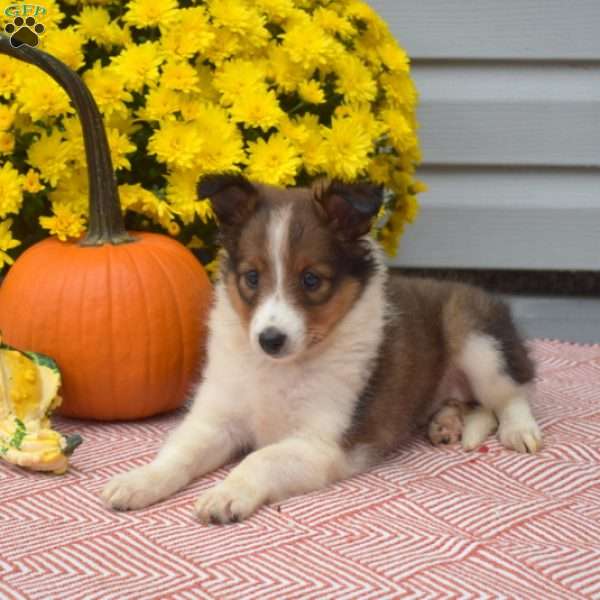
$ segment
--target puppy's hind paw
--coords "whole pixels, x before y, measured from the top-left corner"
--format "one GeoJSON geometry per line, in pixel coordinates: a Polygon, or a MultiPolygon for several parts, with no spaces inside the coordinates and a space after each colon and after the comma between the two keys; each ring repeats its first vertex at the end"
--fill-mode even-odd
{"type": "Polygon", "coordinates": [[[432,417],[428,427],[428,437],[433,445],[450,444],[455,444],[461,440],[463,428],[462,412],[460,408],[452,405],[446,405],[441,409],[432,417]]]}

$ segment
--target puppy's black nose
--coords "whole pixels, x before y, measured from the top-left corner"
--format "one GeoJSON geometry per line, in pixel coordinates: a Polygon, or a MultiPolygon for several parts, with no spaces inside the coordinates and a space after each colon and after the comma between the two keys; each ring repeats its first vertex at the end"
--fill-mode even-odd
{"type": "Polygon", "coordinates": [[[262,349],[269,355],[277,355],[283,347],[286,341],[286,335],[276,328],[274,327],[269,327],[260,333],[259,338],[259,343],[262,349]]]}

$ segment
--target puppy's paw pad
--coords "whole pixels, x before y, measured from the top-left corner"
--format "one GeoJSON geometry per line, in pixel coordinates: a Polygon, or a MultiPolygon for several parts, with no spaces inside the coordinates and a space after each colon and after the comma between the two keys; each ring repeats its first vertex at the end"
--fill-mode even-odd
{"type": "Polygon", "coordinates": [[[106,506],[115,510],[123,510],[121,511],[143,508],[155,502],[159,499],[158,488],[158,483],[156,474],[151,467],[145,466],[123,474],[118,475],[111,479],[102,491],[101,495],[102,499],[106,506]]]}
{"type": "Polygon", "coordinates": [[[262,504],[262,500],[252,487],[236,484],[231,484],[226,481],[201,495],[195,504],[194,513],[198,520],[205,524],[221,524],[234,523],[248,518],[262,504]]]}
{"type": "Polygon", "coordinates": [[[523,423],[508,422],[501,423],[498,433],[501,443],[507,448],[523,453],[534,453],[541,449],[543,444],[542,435],[540,428],[534,421],[523,423]]]}

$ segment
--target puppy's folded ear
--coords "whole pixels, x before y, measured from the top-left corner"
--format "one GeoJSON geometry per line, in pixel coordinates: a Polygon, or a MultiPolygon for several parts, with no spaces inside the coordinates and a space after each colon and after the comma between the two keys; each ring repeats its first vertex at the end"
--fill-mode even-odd
{"type": "Polygon", "coordinates": [[[197,193],[200,198],[210,198],[215,213],[221,226],[230,227],[242,225],[251,215],[255,210],[257,202],[257,190],[250,182],[241,175],[231,174],[209,175],[200,180],[197,187],[197,193]]]}
{"type": "Polygon", "coordinates": [[[313,189],[313,199],[316,210],[320,217],[328,223],[344,239],[350,241],[365,235],[370,230],[373,218],[377,215],[383,201],[383,187],[365,183],[357,183],[351,184],[335,181],[316,184],[313,189]]]}

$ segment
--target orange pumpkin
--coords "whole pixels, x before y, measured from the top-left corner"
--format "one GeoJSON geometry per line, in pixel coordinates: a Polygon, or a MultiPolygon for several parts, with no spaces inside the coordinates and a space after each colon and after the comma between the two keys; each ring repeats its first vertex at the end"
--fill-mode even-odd
{"type": "Polygon", "coordinates": [[[70,96],[82,122],[89,173],[90,203],[88,232],[81,242],[63,242],[50,238],[31,247],[17,259],[0,288],[0,327],[8,344],[53,356],[63,373],[61,413],[68,416],[104,420],[125,420],[145,417],[174,409],[183,403],[191,386],[200,373],[206,319],[212,291],[208,278],[202,266],[184,246],[164,235],[124,231],[117,187],[101,117],[93,98],[79,77],[67,67],[46,53],[28,47],[12,48],[5,38],[0,40],[0,51],[40,67],[62,85],[70,96]]]}

